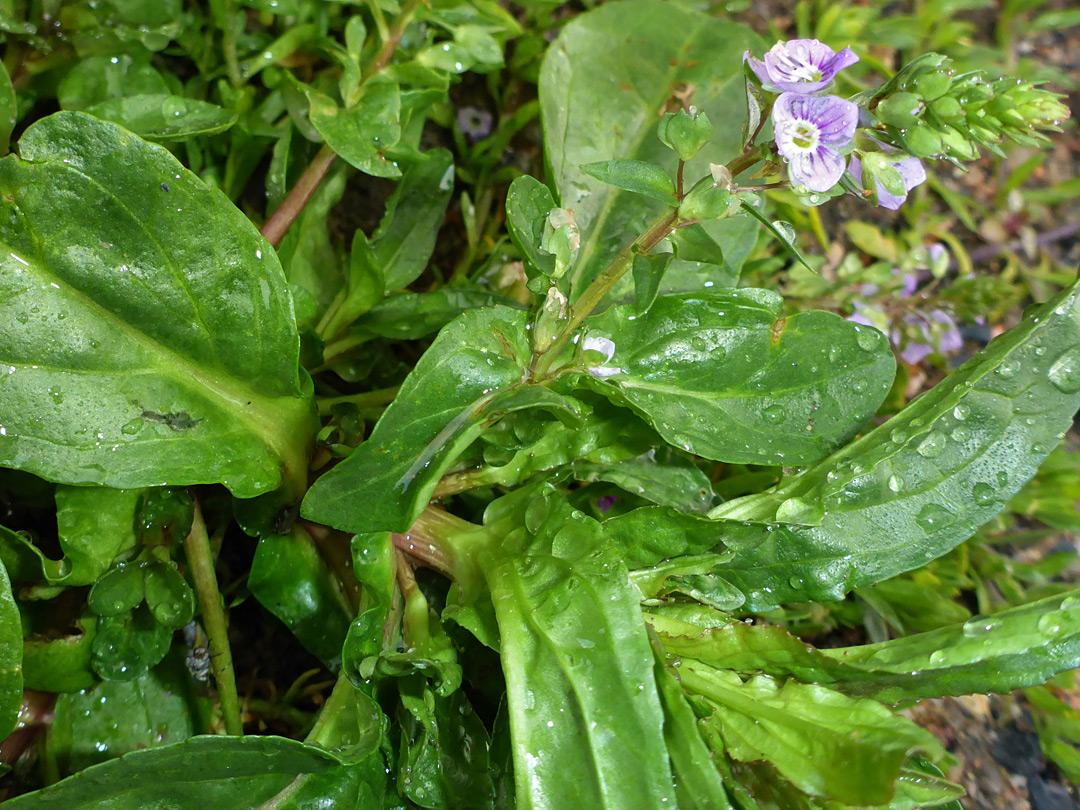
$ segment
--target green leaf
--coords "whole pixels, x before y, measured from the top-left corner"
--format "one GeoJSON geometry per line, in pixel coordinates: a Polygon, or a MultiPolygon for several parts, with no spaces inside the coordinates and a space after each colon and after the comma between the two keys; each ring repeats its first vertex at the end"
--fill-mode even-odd
{"type": "Polygon", "coordinates": [[[548,215],[557,206],[549,188],[531,176],[523,175],[512,182],[507,193],[506,206],[507,225],[511,240],[520,252],[524,262],[527,276],[531,278],[551,276],[555,269],[555,257],[540,248],[548,215]]]}
{"type": "Polygon", "coordinates": [[[162,74],[151,65],[149,52],[135,49],[135,53],[99,54],[89,56],[77,62],[60,82],[57,91],[57,100],[64,110],[85,110],[99,103],[128,96],[158,95],[169,93],[169,87],[162,74]]]}
{"type": "Polygon", "coordinates": [[[125,488],[222,482],[240,497],[252,497],[307,474],[307,446],[314,429],[309,382],[301,382],[291,300],[274,252],[246,218],[220,192],[209,189],[163,148],[145,143],[120,128],[81,113],[60,113],[33,124],[20,141],[20,155],[0,160],[4,228],[0,280],[0,463],[58,481],[125,488]]]}
{"type": "Polygon", "coordinates": [[[133,751],[156,747],[185,740],[202,730],[209,714],[208,700],[195,697],[191,680],[179,656],[172,656],[153,671],[128,682],[106,681],[89,690],[58,696],[55,706],[55,719],[48,729],[44,745],[45,768],[52,781],[133,751]]]}
{"type": "Polygon", "coordinates": [[[0,154],[7,154],[11,134],[17,121],[18,105],[16,94],[6,67],[0,64],[0,154]]]}
{"type": "Polygon", "coordinates": [[[769,220],[765,215],[761,213],[755,205],[744,200],[741,205],[742,210],[746,212],[749,216],[759,221],[784,247],[788,253],[808,270],[815,273],[817,272],[808,262],[799,249],[794,229],[789,223],[769,220]]]}
{"type": "Polygon", "coordinates": [[[97,620],[92,614],[87,614],[78,622],[79,632],[53,639],[27,638],[23,644],[23,677],[26,688],[52,692],[76,692],[92,688],[99,681],[91,666],[93,642],[97,620]]]}
{"type": "MultiPolygon", "coordinates": [[[[1080,287],[1079,283],[1042,306],[1032,307],[1022,322],[896,416],[816,466],[786,480],[772,491],[728,502],[710,514],[728,519],[711,530],[739,552],[721,574],[747,594],[752,611],[764,610],[781,603],[839,599],[847,591],[888,578],[946,553],[992,517],[1033,475],[1070,425],[1080,403],[1080,287]],[[783,514],[803,516],[802,525],[784,521],[783,514]]],[[[701,553],[709,527],[680,520],[684,529],[702,532],[687,553],[701,553]]]]}
{"type": "Polygon", "coordinates": [[[657,164],[636,160],[613,160],[585,164],[580,167],[586,174],[610,186],[642,195],[673,207],[677,205],[674,183],[668,173],[657,164]]]}
{"type": "Polygon", "coordinates": [[[945,750],[933,735],[873,700],[851,698],[822,686],[803,684],[789,680],[783,686],[763,675],[744,682],[737,675],[687,660],[677,670],[684,690],[705,698],[714,712],[701,723],[719,734],[730,757],[741,762],[768,761],[799,789],[814,796],[854,805],[879,805],[891,802],[895,791],[894,785],[910,753],[926,751],[935,759],[946,758],[945,750]]]}
{"type": "Polygon", "coordinates": [[[406,531],[430,498],[439,477],[473,439],[494,407],[488,408],[497,392],[521,381],[524,361],[530,356],[525,313],[501,306],[467,311],[439,334],[402,386],[399,395],[381,417],[369,439],[340,464],[317,480],[304,499],[302,513],[308,518],[352,532],[406,531]]]}
{"type": "Polygon", "coordinates": [[[109,99],[86,109],[89,114],[121,126],[150,141],[183,141],[201,135],[212,135],[223,132],[236,123],[236,113],[205,101],[180,96],[160,95],[148,95],[109,99]]]}
{"type": "Polygon", "coordinates": [[[467,285],[447,285],[431,292],[425,293],[402,292],[387,297],[358,319],[351,332],[351,337],[368,340],[378,337],[401,340],[416,340],[438,331],[467,310],[486,307],[521,308],[520,304],[483,288],[467,285]]]}
{"type": "Polygon", "coordinates": [[[615,355],[604,365],[619,372],[601,378],[583,377],[594,390],[634,410],[653,425],[668,442],[703,457],[730,462],[787,465],[817,461],[847,439],[875,412],[891,385],[895,364],[885,336],[824,311],[807,311],[784,319],[779,296],[760,290],[711,290],[659,297],[647,313],[639,317],[626,307],[613,307],[586,322],[590,333],[607,336],[615,343],[615,355]]]}
{"type": "Polygon", "coordinates": [[[168,807],[172,810],[201,810],[212,806],[216,810],[247,810],[273,798],[301,775],[322,773],[337,765],[338,761],[329,753],[293,740],[267,736],[230,737],[220,736],[197,736],[186,741],[151,749],[137,750],[111,761],[88,768],[50,787],[8,800],[11,810],[98,810],[106,806],[118,810],[141,810],[148,807],[168,807]]]}
{"type": "Polygon", "coordinates": [[[119,490],[101,487],[70,487],[62,485],[55,488],[59,545],[65,556],[59,561],[46,557],[41,550],[25,537],[0,527],[0,555],[13,581],[34,581],[43,580],[52,584],[75,585],[92,585],[110,568],[114,559],[136,544],[135,525],[138,505],[142,494],[140,490],[119,490]]]}
{"type": "Polygon", "coordinates": [[[340,584],[321,557],[313,539],[304,529],[296,526],[289,535],[264,536],[259,541],[248,577],[248,587],[261,604],[281,620],[305,647],[335,671],[340,667],[342,647],[353,612],[340,584]]]}
{"type": "Polygon", "coordinates": [[[158,623],[170,629],[177,630],[189,624],[193,619],[195,607],[195,599],[194,592],[179,572],[176,563],[156,561],[148,564],[144,576],[145,600],[150,611],[158,623]]]}
{"type": "Polygon", "coordinates": [[[674,774],[677,805],[680,810],[733,810],[710,751],[698,732],[698,718],[689,704],[675,675],[658,661],[656,665],[656,680],[664,712],[664,739],[671,761],[674,774]]]}
{"type": "Polygon", "coordinates": [[[406,287],[418,278],[427,266],[435,246],[437,234],[444,221],[447,207],[453,192],[455,175],[453,157],[446,149],[435,149],[424,154],[425,159],[412,164],[406,171],[388,202],[383,220],[371,240],[376,261],[383,271],[386,291],[395,291],[406,287]]]}
{"type": "Polygon", "coordinates": [[[661,505],[670,506],[687,512],[703,512],[710,508],[715,501],[709,479],[690,459],[666,446],[660,446],[634,458],[610,462],[576,461],[573,465],[573,476],[580,481],[605,481],[661,505]]]}
{"type": "Polygon", "coordinates": [[[14,728],[19,715],[23,692],[23,682],[22,659],[23,655],[22,626],[19,612],[14,599],[6,570],[0,564],[0,735],[6,737],[14,728]]]}
{"type": "Polygon", "coordinates": [[[141,604],[132,611],[100,618],[92,644],[92,667],[99,676],[107,680],[126,681],[135,679],[159,663],[168,652],[172,639],[172,630],[159,624],[146,606],[141,604]]]}
{"type": "Polygon", "coordinates": [[[582,173],[581,165],[598,161],[633,160],[656,164],[673,176],[677,157],[655,136],[658,118],[676,85],[683,83],[694,86],[693,104],[706,113],[716,126],[715,136],[687,166],[686,176],[692,180],[707,175],[709,162],[723,164],[741,152],[741,118],[730,113],[743,105],[743,81],[739,69],[744,50],[759,48],[759,39],[750,31],[726,19],[716,19],[681,6],[642,0],[602,4],[567,24],[543,61],[539,87],[546,148],[552,179],[562,206],[573,210],[583,238],[573,277],[574,297],[582,291],[635,235],[662,210],[662,203],[611,187],[582,173]]]}
{"type": "Polygon", "coordinates": [[[671,776],[662,739],[662,715],[653,674],[652,654],[641,621],[637,590],[632,587],[614,548],[604,539],[599,524],[574,511],[550,484],[520,489],[489,506],[484,523],[498,539],[480,559],[498,617],[512,733],[516,793],[520,810],[574,807],[654,810],[669,801],[674,807],[671,776]]]}
{"type": "Polygon", "coordinates": [[[398,85],[392,81],[376,78],[366,83],[364,94],[356,105],[347,109],[340,108],[330,97],[307,85],[300,85],[310,104],[310,122],[336,153],[354,167],[369,175],[392,178],[402,176],[398,166],[384,157],[382,152],[396,144],[401,136],[400,117],[401,98],[398,85]]]}
{"type": "Polygon", "coordinates": [[[493,807],[494,790],[488,764],[489,734],[461,689],[446,697],[437,697],[429,687],[417,688],[418,679],[411,679],[401,687],[402,708],[399,712],[402,746],[398,772],[398,787],[400,793],[422,807],[451,808],[455,810],[482,810],[493,807]]]}

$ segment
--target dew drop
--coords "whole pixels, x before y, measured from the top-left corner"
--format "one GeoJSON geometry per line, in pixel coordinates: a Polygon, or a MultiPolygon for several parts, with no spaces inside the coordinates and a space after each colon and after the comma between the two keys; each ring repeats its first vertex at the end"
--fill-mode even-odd
{"type": "Polygon", "coordinates": [[[763,409],[762,414],[763,418],[768,422],[772,424],[781,424],[786,418],[786,413],[784,407],[778,404],[773,404],[763,409]]]}
{"type": "Polygon", "coordinates": [[[893,492],[899,492],[903,487],[904,482],[901,478],[893,474],[888,480],[887,484],[889,489],[893,492]]]}
{"type": "Polygon", "coordinates": [[[955,516],[951,511],[942,505],[930,503],[925,505],[917,515],[916,520],[919,526],[929,533],[940,530],[951,523],[955,516]]]}
{"type": "Polygon", "coordinates": [[[975,484],[972,490],[972,496],[975,502],[980,505],[988,505],[994,503],[997,499],[995,490],[991,485],[981,482],[975,484]]]}
{"type": "Polygon", "coordinates": [[[1076,347],[1064,353],[1049,369],[1048,378],[1054,386],[1064,393],[1071,394],[1080,390],[1080,347],[1076,347]]]}
{"type": "Polygon", "coordinates": [[[133,435],[139,432],[144,425],[144,421],[140,418],[136,418],[123,425],[121,429],[121,432],[126,435],[133,435]]]}
{"type": "Polygon", "coordinates": [[[858,328],[856,336],[856,342],[859,347],[865,351],[873,351],[879,344],[879,340],[876,332],[872,331],[869,327],[858,328]]]}
{"type": "Polygon", "coordinates": [[[935,650],[929,657],[929,662],[935,665],[939,665],[945,662],[947,658],[947,654],[945,650],[935,650]]]}
{"type": "Polygon", "coordinates": [[[1001,622],[997,620],[983,616],[976,616],[966,622],[963,627],[963,634],[968,637],[975,637],[987,634],[992,632],[1000,626],[1001,622]]]}
{"type": "Polygon", "coordinates": [[[926,436],[916,448],[918,454],[926,458],[934,458],[941,455],[945,448],[947,441],[946,437],[942,434],[935,431],[926,436]]]}
{"type": "Polygon", "coordinates": [[[998,367],[996,373],[1001,377],[1007,379],[1014,377],[1020,367],[1020,362],[1017,360],[1007,360],[998,367]]]}
{"type": "Polygon", "coordinates": [[[971,411],[970,407],[964,403],[958,403],[953,410],[953,417],[959,421],[963,421],[967,419],[971,411]]]}

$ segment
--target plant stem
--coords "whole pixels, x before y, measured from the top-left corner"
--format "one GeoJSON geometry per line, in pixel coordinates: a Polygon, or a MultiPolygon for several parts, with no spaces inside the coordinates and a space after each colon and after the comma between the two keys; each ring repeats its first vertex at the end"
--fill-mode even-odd
{"type": "Polygon", "coordinates": [[[402,8],[379,52],[363,76],[364,81],[384,69],[388,64],[399,44],[404,32],[417,8],[420,4],[420,0],[408,0],[402,8]]]}
{"type": "Polygon", "coordinates": [[[233,88],[240,88],[243,84],[237,53],[236,30],[236,14],[245,12],[238,9],[235,0],[230,0],[226,7],[226,22],[223,32],[223,49],[229,81],[233,88]]]}
{"type": "MultiPolygon", "coordinates": [[[[328,145],[323,145],[296,185],[261,229],[262,234],[275,249],[329,171],[337,156],[328,145]]],[[[406,28],[421,0],[409,0],[402,9],[380,50],[363,75],[361,85],[387,66],[398,46],[406,28]]]]}
{"type": "Polygon", "coordinates": [[[184,542],[184,548],[194,581],[199,604],[209,642],[211,666],[218,689],[226,730],[229,735],[242,736],[243,730],[236,684],[227,632],[227,626],[205,523],[197,500],[194,506],[194,517],[191,530],[184,542]]]}
{"type": "Polygon", "coordinates": [[[276,249],[291,225],[295,221],[322,181],[338,156],[328,145],[324,144],[296,184],[259,231],[269,242],[276,249]]]}
{"type": "Polygon", "coordinates": [[[575,332],[589,315],[632,265],[634,256],[638,254],[646,254],[673,231],[678,222],[678,209],[669,209],[655,220],[646,231],[631,243],[622,249],[616,257],[586,289],[571,308],[571,316],[562,330],[548,349],[534,359],[533,379],[542,379],[575,332]]]}
{"type": "Polygon", "coordinates": [[[360,409],[382,406],[391,403],[397,395],[400,385],[387,388],[345,396],[322,398],[318,400],[318,411],[321,416],[329,415],[333,406],[337,404],[346,403],[354,404],[360,409]]]}

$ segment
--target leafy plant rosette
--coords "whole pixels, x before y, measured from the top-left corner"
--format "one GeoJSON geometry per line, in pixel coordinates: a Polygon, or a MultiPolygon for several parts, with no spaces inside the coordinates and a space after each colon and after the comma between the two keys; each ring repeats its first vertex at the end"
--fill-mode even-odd
{"type": "MultiPolygon", "coordinates": [[[[789,312],[777,292],[737,286],[761,223],[801,260],[787,227],[762,213],[761,190],[790,187],[811,206],[847,193],[893,209],[926,177],[921,159],[968,160],[1008,138],[1034,144],[1068,112],[1042,88],[954,73],[944,57],[919,58],[878,90],[842,99],[834,79],[859,58],[808,39],[777,44],[758,61],[759,39],[739,26],[654,0],[602,4],[567,24],[546,53],[538,79],[549,183],[519,175],[506,196],[507,247],[521,262],[524,297],[503,297],[474,279],[422,293],[407,290],[428,264],[455,179],[449,152],[420,149],[419,131],[456,73],[501,63],[500,37],[520,34],[497,6],[403,7],[396,18],[351,16],[333,53],[339,85],[275,73],[276,101],[257,124],[244,110],[179,103],[168,117],[153,72],[143,93],[102,99],[88,76],[67,78],[65,110],[30,124],[0,168],[0,466],[55,484],[59,561],[13,525],[0,531],[0,724],[15,728],[25,688],[58,694],[44,754],[50,786],[11,800],[12,808],[263,807],[915,808],[954,805],[963,790],[945,778],[951,755],[896,709],[923,698],[1025,688],[1080,664],[1080,592],[1068,592],[922,634],[846,649],[817,649],[762,617],[779,606],[833,600],[944,556],[1004,508],[1060,440],[1080,405],[1080,284],[1062,291],[887,421],[872,420],[892,386],[896,362],[884,334],[826,311],[789,312]],[[244,732],[229,635],[214,560],[234,521],[258,542],[244,588],[339,677],[303,741],[244,732]],[[273,170],[296,136],[325,142],[307,172],[262,229],[160,144],[228,131],[253,139],[283,116],[273,170]],[[344,183],[335,154],[359,172],[398,180],[380,228],[370,237],[358,230],[343,267],[313,234],[344,183]],[[354,392],[362,365],[393,342],[437,335],[396,390],[354,392]],[[784,467],[779,485],[721,502],[705,472],[719,464],[784,467]],[[215,720],[191,683],[205,645],[221,708],[215,720]],[[120,729],[114,704],[136,710],[120,729]],[[364,441],[364,413],[382,412],[364,441]]],[[[264,45],[275,66],[317,29],[264,45]]],[[[236,87],[263,69],[258,55],[227,66],[236,87]]]]}

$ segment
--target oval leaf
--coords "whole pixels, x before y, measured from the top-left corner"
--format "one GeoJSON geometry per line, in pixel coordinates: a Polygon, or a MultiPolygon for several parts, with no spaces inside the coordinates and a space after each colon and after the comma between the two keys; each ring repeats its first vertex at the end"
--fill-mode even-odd
{"type": "Polygon", "coordinates": [[[252,497],[277,486],[285,476],[305,477],[314,410],[298,370],[299,344],[289,292],[274,252],[245,216],[218,191],[209,189],[164,149],[147,143],[118,127],[81,113],[58,113],[31,126],[20,141],[20,155],[0,160],[3,227],[0,234],[0,465],[23,469],[50,480],[124,488],[222,482],[240,497],[252,497]]]}
{"type": "Polygon", "coordinates": [[[763,290],[693,292],[659,297],[645,315],[636,317],[629,307],[614,307],[587,322],[590,334],[608,336],[615,344],[614,356],[605,364],[603,377],[585,377],[590,386],[619,404],[628,405],[650,422],[668,442],[704,457],[725,462],[786,465],[816,462],[849,437],[875,412],[890,387],[896,365],[886,338],[877,331],[848,322],[830,313],[811,310],[783,320],[780,297],[763,290]]]}

